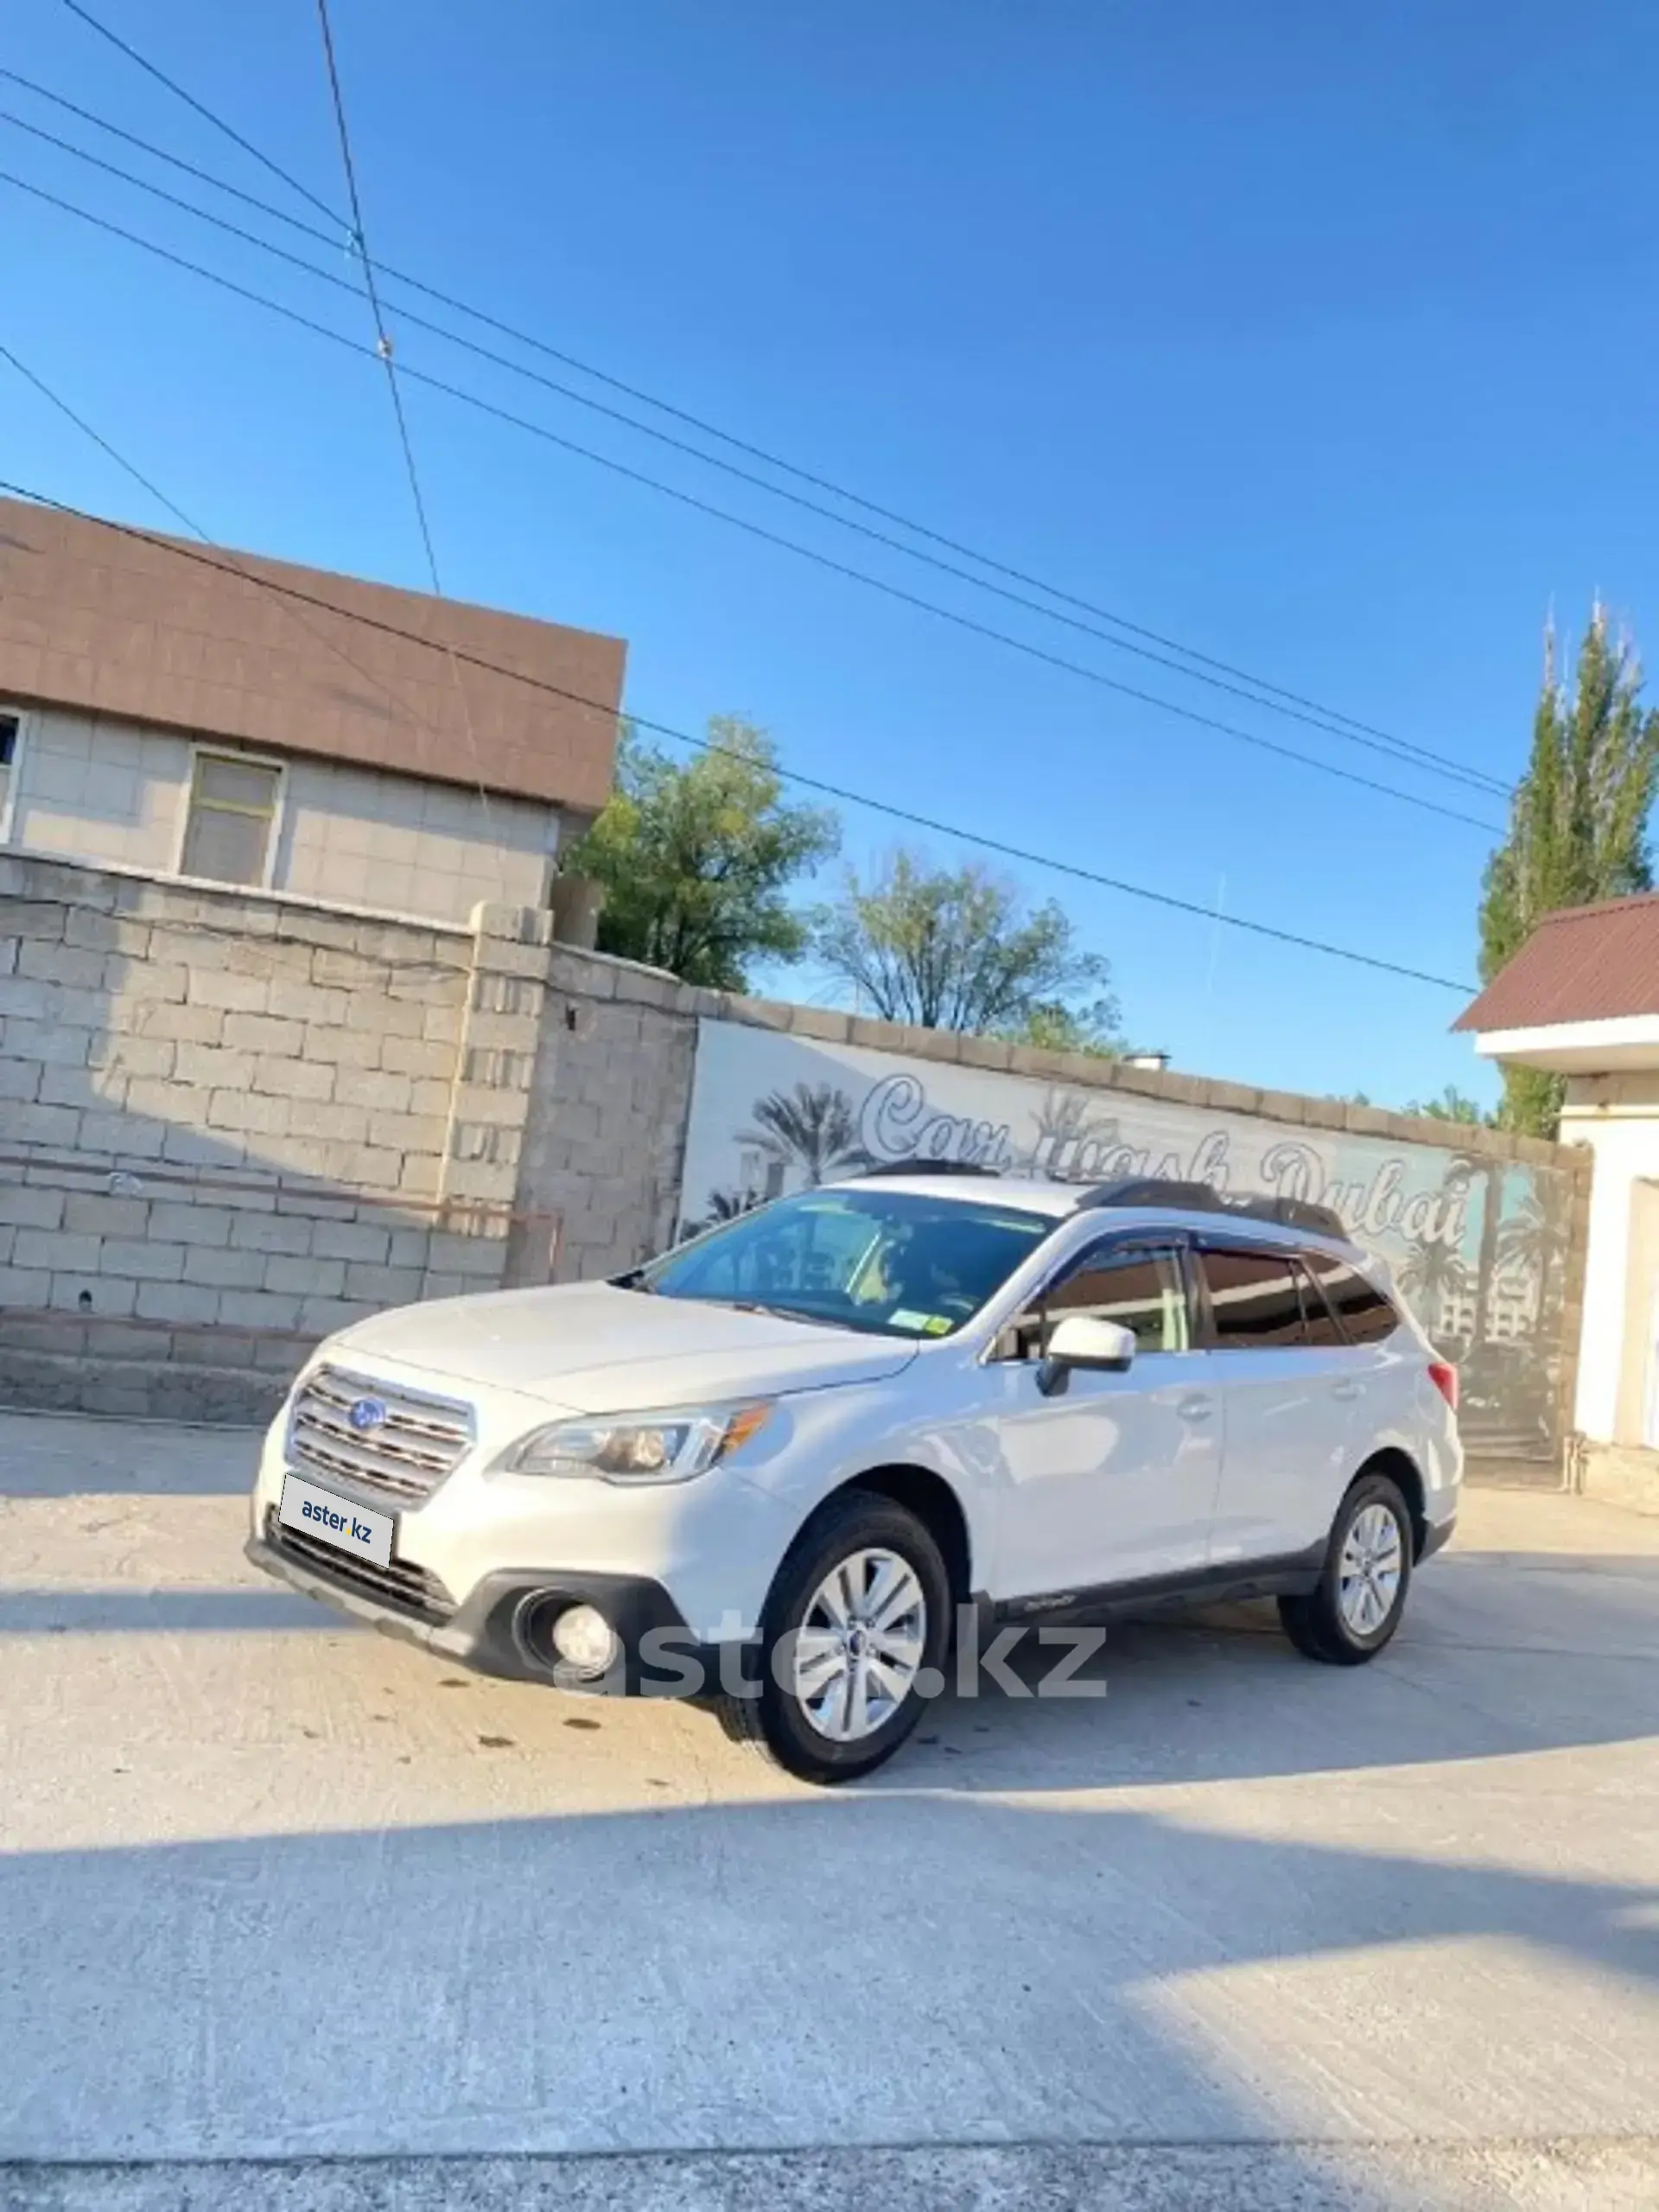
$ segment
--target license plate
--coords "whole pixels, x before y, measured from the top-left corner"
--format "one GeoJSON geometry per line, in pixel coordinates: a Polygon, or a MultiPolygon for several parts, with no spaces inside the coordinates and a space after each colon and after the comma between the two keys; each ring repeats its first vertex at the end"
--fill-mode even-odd
{"type": "Polygon", "coordinates": [[[366,1558],[383,1567],[390,1565],[396,1516],[374,1511],[334,1495],[289,1474],[285,1477],[279,1509],[281,1524],[348,1554],[366,1558]]]}

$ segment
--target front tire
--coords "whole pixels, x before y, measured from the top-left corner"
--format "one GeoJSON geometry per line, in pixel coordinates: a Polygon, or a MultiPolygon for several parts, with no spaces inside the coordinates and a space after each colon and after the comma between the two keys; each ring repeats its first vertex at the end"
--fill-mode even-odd
{"type": "Polygon", "coordinates": [[[753,1743],[788,1771],[814,1784],[832,1785],[866,1776],[892,1757],[918,1725],[929,1687],[940,1688],[950,1631],[950,1583],[938,1546],[924,1523],[908,1510],[877,1494],[851,1491],[832,1498],[808,1524],[779,1569],[764,1612],[758,1696],[723,1695],[717,1709],[728,1734],[753,1743]]]}
{"type": "Polygon", "coordinates": [[[1373,1659],[1392,1639],[1402,1616],[1411,1577],[1414,1539],[1410,1514],[1398,1485],[1387,1475],[1363,1473],[1349,1489],[1333,1523],[1319,1585],[1311,1593],[1279,1599],[1281,1621],[1293,1644],[1306,1656],[1329,1664],[1356,1666],[1373,1659]]]}

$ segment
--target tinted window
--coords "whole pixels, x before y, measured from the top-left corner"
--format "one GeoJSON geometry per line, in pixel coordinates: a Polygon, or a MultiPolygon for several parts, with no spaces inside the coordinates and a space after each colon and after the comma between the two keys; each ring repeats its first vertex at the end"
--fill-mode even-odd
{"type": "Polygon", "coordinates": [[[1304,1267],[1299,1270],[1302,1292],[1307,1343],[1319,1347],[1345,1347],[1349,1340],[1344,1334],[1332,1309],[1326,1301],[1315,1278],[1304,1267]]]}
{"type": "Polygon", "coordinates": [[[1046,1325],[1077,1313],[1111,1321],[1132,1331],[1141,1353],[1185,1351],[1188,1346],[1186,1297],[1179,1255],[1172,1249],[1118,1251],[1086,1255],[1073,1272],[1049,1288],[1042,1303],[1046,1325]]]}
{"type": "Polygon", "coordinates": [[[1306,1343],[1296,1271],[1286,1255],[1220,1249],[1203,1252],[1201,1262],[1210,1296],[1217,1342],[1221,1349],[1268,1348],[1300,1345],[1306,1343]]]}
{"type": "Polygon", "coordinates": [[[1306,1257],[1326,1296],[1338,1315],[1346,1340],[1355,1344],[1369,1344],[1383,1339],[1399,1325],[1399,1316],[1385,1294],[1357,1268],[1332,1256],[1309,1253],[1306,1257]]]}
{"type": "Polygon", "coordinates": [[[624,1281],[670,1297],[769,1306],[810,1320],[918,1338],[945,1337],[971,1316],[1053,1228],[1052,1219],[1014,1209],[898,1192],[875,1185],[807,1191],[746,1215],[653,1262],[624,1281]]]}

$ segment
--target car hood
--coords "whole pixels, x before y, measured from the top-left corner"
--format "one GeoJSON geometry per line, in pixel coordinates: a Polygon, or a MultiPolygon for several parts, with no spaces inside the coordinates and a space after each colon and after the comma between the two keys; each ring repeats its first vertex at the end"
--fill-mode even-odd
{"type": "Polygon", "coordinates": [[[581,1413],[625,1411],[872,1381],[897,1373],[917,1356],[913,1343],[596,1283],[489,1294],[400,1308],[354,1325],[331,1342],[329,1353],[370,1363],[379,1357],[458,1385],[515,1390],[581,1413]]]}

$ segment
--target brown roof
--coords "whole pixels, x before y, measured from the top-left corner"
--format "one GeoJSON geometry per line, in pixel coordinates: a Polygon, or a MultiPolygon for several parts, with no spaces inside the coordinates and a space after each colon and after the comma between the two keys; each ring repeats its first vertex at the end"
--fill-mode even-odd
{"type": "Polygon", "coordinates": [[[1659,1013],[1659,893],[1622,898],[1546,914],[1519,950],[1452,1027],[1457,1030],[1491,1033],[1659,1013]]]}
{"type": "Polygon", "coordinates": [[[609,794],[626,645],[614,639],[239,553],[226,554],[12,500],[0,499],[0,700],[52,703],[340,760],[597,810],[609,794]],[[596,703],[583,706],[435,651],[421,639],[479,656],[596,703]],[[321,611],[209,564],[219,561],[327,603],[321,611]],[[327,608],[372,618],[416,637],[391,636],[327,608]]]}

